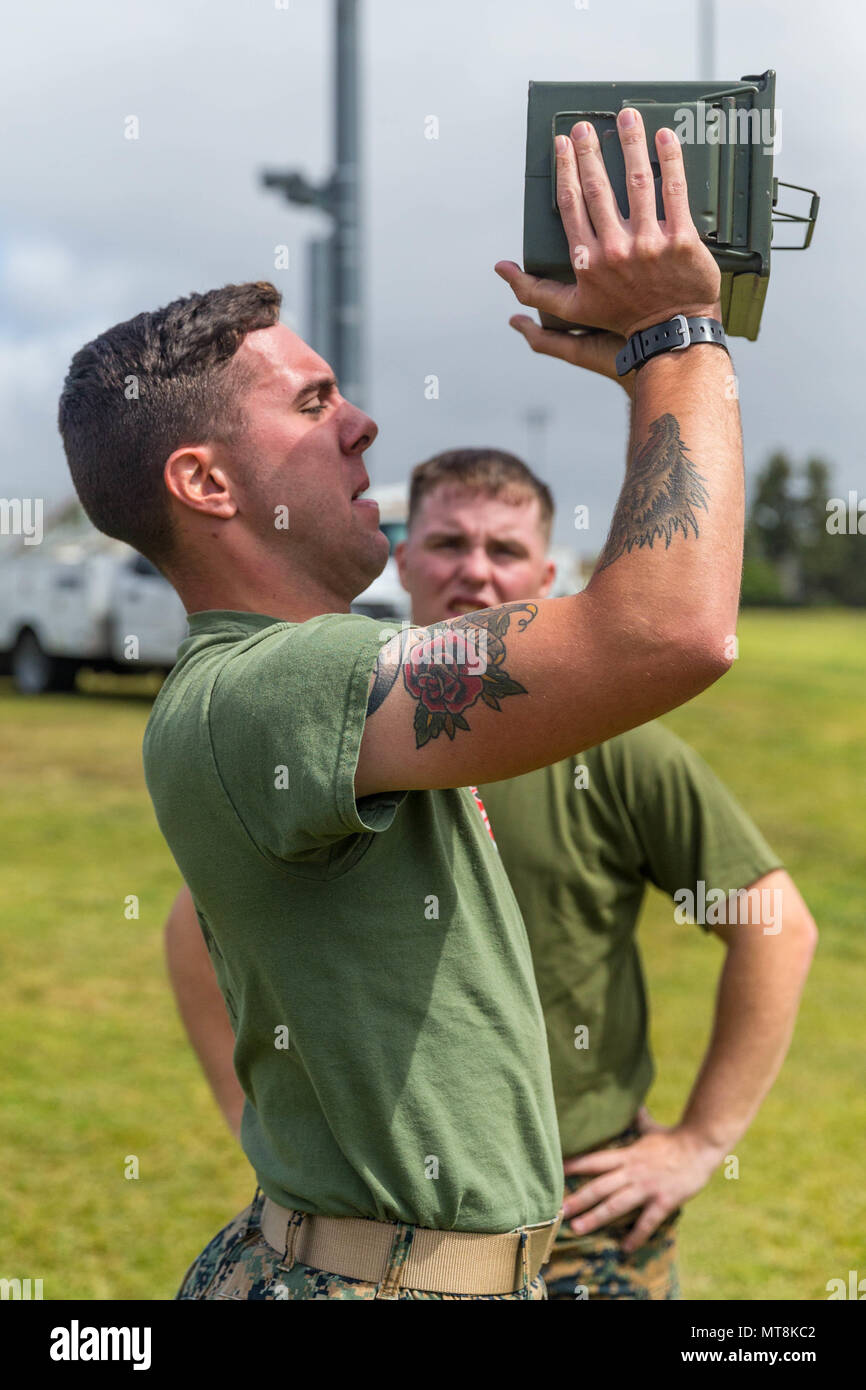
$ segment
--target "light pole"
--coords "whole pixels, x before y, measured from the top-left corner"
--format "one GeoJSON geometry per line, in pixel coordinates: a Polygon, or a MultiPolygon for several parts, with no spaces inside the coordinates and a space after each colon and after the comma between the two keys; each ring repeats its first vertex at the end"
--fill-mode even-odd
{"type": "Polygon", "coordinates": [[[362,338],[363,327],[361,193],[360,85],[358,50],[359,0],[334,0],[335,39],[334,60],[335,168],[323,183],[315,185],[298,171],[265,170],[261,177],[263,186],[279,190],[294,205],[316,207],[330,216],[333,228],[329,236],[312,240],[307,247],[309,310],[308,334],[313,347],[330,361],[344,396],[363,409],[367,387],[363,367],[362,338]]]}
{"type": "Polygon", "coordinates": [[[715,0],[697,0],[698,6],[699,36],[699,71],[698,75],[699,79],[714,80],[716,76],[715,35],[715,0]]]}
{"type": "Polygon", "coordinates": [[[546,435],[551,413],[545,406],[534,406],[527,409],[524,416],[527,428],[528,442],[531,466],[542,473],[546,466],[546,435]]]}

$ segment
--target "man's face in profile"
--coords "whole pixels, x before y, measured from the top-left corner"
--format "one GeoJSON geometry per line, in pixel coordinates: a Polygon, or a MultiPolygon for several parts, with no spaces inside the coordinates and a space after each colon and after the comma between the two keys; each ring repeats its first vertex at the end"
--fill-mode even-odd
{"type": "Polygon", "coordinates": [[[232,449],[228,470],[241,516],[266,553],[289,565],[302,586],[306,577],[351,600],[381,571],[388,557],[388,540],[378,527],[378,508],[374,501],[357,499],[370,483],[362,455],[379,433],[374,420],[342,398],[329,365],[283,323],[247,334],[236,355],[237,367],[248,376],[241,396],[247,424],[232,449]],[[288,509],[288,528],[279,529],[274,521],[280,508],[288,509]]]}
{"type": "Polygon", "coordinates": [[[542,525],[539,500],[534,495],[519,495],[512,501],[444,482],[423,497],[406,540],[397,547],[395,554],[402,583],[411,596],[414,622],[426,625],[471,611],[515,601],[542,598],[548,595],[555,576],[555,566],[547,557],[547,537],[542,525]]]}

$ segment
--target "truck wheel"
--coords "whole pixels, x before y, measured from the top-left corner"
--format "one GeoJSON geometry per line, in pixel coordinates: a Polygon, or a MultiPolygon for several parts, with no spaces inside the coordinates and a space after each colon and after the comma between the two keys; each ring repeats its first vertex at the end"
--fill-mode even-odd
{"type": "Polygon", "coordinates": [[[52,657],[44,651],[35,634],[29,631],[21,634],[12,655],[12,674],[15,687],[21,694],[41,694],[50,691],[70,691],[74,689],[78,663],[70,659],[52,657]]]}

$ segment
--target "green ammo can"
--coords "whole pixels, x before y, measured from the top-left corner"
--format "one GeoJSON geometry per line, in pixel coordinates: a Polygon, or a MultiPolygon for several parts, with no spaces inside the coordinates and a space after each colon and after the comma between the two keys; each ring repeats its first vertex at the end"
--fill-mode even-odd
{"type": "MultiPolygon", "coordinates": [[[[802,245],[776,246],[775,250],[804,249],[810,244],[820,201],[815,191],[782,182],[773,175],[773,160],[780,147],[781,123],[774,106],[775,72],[771,70],[735,81],[567,83],[532,82],[529,86],[524,224],[524,267],[532,274],[566,283],[575,280],[569,250],[556,204],[554,136],[569,133],[576,122],[586,119],[596,128],[609,178],[622,216],[629,217],[624,160],[616,126],[616,115],[626,105],[641,111],[656,185],[657,216],[665,217],[654,134],[664,125],[674,130],[682,145],[691,213],[699,234],[720,266],[723,321],[728,335],[756,339],[769,279],[772,226],[780,221],[806,224],[802,245]],[[812,195],[808,212],[799,215],[776,208],[781,187],[812,195]]],[[[540,322],[548,328],[581,328],[542,313],[540,322]]]]}

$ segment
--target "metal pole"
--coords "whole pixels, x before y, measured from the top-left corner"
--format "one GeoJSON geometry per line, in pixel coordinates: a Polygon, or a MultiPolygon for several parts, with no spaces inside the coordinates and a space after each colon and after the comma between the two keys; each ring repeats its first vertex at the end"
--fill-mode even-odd
{"type": "Polygon", "coordinates": [[[334,366],[342,394],[354,404],[363,407],[366,390],[363,368],[361,262],[362,249],[360,183],[360,102],[358,52],[358,0],[335,0],[335,76],[336,166],[334,178],[334,322],[333,326],[334,366]]]}
{"type": "Polygon", "coordinates": [[[366,394],[363,343],[362,247],[360,162],[361,152],[360,124],[361,118],[358,42],[360,0],[336,0],[334,11],[334,68],[335,168],[326,182],[316,185],[298,170],[264,170],[261,177],[264,186],[280,190],[286,199],[297,206],[316,207],[332,218],[333,232],[312,246],[308,253],[310,328],[318,352],[330,360],[344,397],[363,408],[366,394]]]}
{"type": "Polygon", "coordinates": [[[697,0],[699,16],[699,78],[703,80],[714,80],[716,76],[715,35],[715,0],[697,0]]]}
{"type": "Polygon", "coordinates": [[[334,307],[333,235],[330,231],[327,236],[310,240],[306,245],[307,263],[308,303],[307,325],[308,340],[313,349],[336,369],[333,339],[334,307]]]}
{"type": "Polygon", "coordinates": [[[546,466],[546,432],[550,417],[550,412],[546,407],[534,406],[526,410],[525,417],[527,427],[530,461],[531,466],[539,472],[543,472],[546,466]]]}

